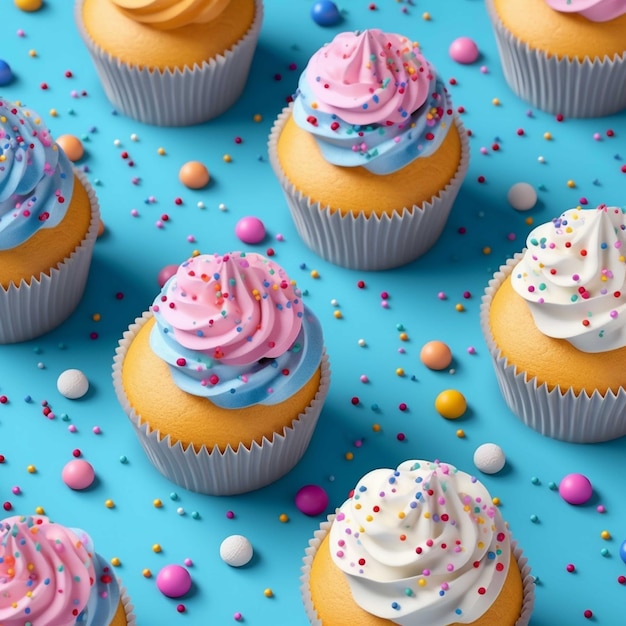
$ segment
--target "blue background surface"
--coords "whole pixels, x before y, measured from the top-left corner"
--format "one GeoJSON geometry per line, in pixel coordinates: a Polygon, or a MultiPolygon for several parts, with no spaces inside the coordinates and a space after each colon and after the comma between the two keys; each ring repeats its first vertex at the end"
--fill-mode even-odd
{"type": "Polygon", "coordinates": [[[474,474],[473,451],[485,441],[500,444],[508,460],[503,472],[480,478],[502,502],[501,510],[539,578],[533,626],[585,624],[584,609],[593,610],[592,624],[623,625],[626,587],[616,581],[626,570],[618,549],[625,538],[624,441],[582,446],[549,440],[526,428],[510,413],[501,397],[479,327],[479,299],[490,276],[507,257],[522,248],[531,225],[546,221],[587,197],[589,205],[625,203],[626,114],[595,120],[563,120],[528,108],[505,85],[484,4],[478,0],[379,0],[374,11],[366,0],[339,2],[343,23],[323,29],[310,19],[310,0],[267,0],[266,16],[247,88],[238,103],[219,119],[187,129],[159,129],[113,114],[74,26],[72,1],[48,1],[40,11],[28,14],[2,0],[3,43],[0,57],[10,64],[17,78],[0,92],[40,112],[54,135],[70,133],[82,138],[87,153],[81,162],[98,194],[107,233],[97,241],[88,287],[80,306],[68,321],[45,337],[19,345],[0,346],[0,394],[9,398],[0,408],[0,502],[10,502],[15,513],[29,514],[41,505],[54,520],[87,529],[104,557],[121,559],[117,570],[131,594],[139,625],[230,624],[238,611],[249,626],[269,625],[302,626],[307,622],[299,596],[299,573],[305,546],[324,517],[310,518],[297,511],[293,496],[303,484],[319,484],[329,492],[328,513],[341,504],[360,476],[375,467],[393,467],[408,458],[440,459],[474,474]],[[156,274],[164,265],[183,262],[195,249],[208,253],[241,249],[233,227],[246,214],[263,218],[269,237],[253,250],[275,249],[275,257],[306,292],[306,302],[321,318],[332,367],[331,391],[310,447],[302,462],[285,478],[258,492],[236,497],[211,497],[191,493],[168,482],[148,463],[112,390],[110,371],[116,344],[125,328],[148,307],[157,292],[156,274]],[[401,269],[378,273],[345,270],[326,263],[301,244],[266,156],[266,140],[273,121],[294,89],[309,56],[339,31],[378,27],[415,38],[445,80],[457,79],[449,88],[456,106],[464,106],[463,121],[472,132],[470,169],[442,238],[425,257],[401,269]],[[167,599],[156,590],[155,577],[162,566],[192,558],[193,592],[182,600],[167,599]],[[72,492],[61,481],[61,470],[77,447],[96,470],[98,482],[86,492],[72,492]],[[571,507],[549,485],[571,472],[582,472],[593,482],[594,498],[585,506],[571,507]],[[253,562],[241,569],[230,568],[219,559],[220,541],[234,533],[247,535],[256,550],[253,562]],[[419,362],[420,347],[432,338],[447,342],[454,353],[453,372],[431,372],[419,362]],[[92,384],[89,394],[78,402],[65,399],[56,391],[56,377],[67,368],[83,369],[92,384]],[[470,408],[460,421],[444,421],[433,408],[435,396],[447,387],[462,391],[470,408]],[[178,183],[178,169],[189,159],[205,162],[213,178],[208,188],[194,192],[178,183]],[[539,204],[529,213],[516,213],[505,200],[508,188],[521,180],[538,188],[539,204]],[[477,63],[463,67],[450,59],[447,48],[458,35],[474,37],[482,54],[477,63]],[[42,415],[41,402],[47,399],[56,417],[51,420],[42,415]],[[154,224],[164,213],[170,217],[162,229],[154,224]],[[389,292],[388,309],[381,306],[382,291],[389,292]],[[180,601],[187,607],[182,615],[175,610],[180,601]],[[613,539],[602,540],[601,531],[608,530],[613,539]],[[403,326],[410,340],[398,338],[403,326]]]}

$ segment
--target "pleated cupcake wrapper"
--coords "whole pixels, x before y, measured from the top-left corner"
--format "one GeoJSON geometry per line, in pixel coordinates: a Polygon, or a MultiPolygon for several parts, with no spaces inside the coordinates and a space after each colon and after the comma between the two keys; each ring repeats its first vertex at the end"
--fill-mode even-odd
{"type": "Polygon", "coordinates": [[[136,626],[136,617],[134,613],[134,605],[133,605],[126,589],[123,585],[121,579],[117,579],[120,590],[120,600],[123,606],[126,616],[127,626],[136,626]]]}
{"type": "Polygon", "coordinates": [[[143,316],[135,321],[124,334],[116,351],[113,367],[113,381],[118,400],[129,417],[142,446],[152,464],[169,480],[190,490],[213,495],[231,495],[248,492],[265,486],[279,479],[294,467],[303,456],[311,439],[329,389],[330,369],[328,358],[325,351],[322,358],[320,386],[314,398],[304,412],[295,418],[290,426],[284,428],[282,433],[274,433],[272,440],[264,438],[261,445],[254,441],[249,449],[241,443],[235,451],[229,445],[223,453],[216,447],[210,450],[203,446],[197,453],[191,445],[185,450],[180,442],[173,443],[169,435],[149,428],[146,420],[142,420],[131,406],[123,388],[122,375],[122,366],[127,349],[139,330],[152,316],[152,312],[144,312],[143,316]]]}
{"type": "Polygon", "coordinates": [[[76,175],[87,191],[91,207],[91,220],[85,237],[74,251],[51,270],[49,275],[43,273],[37,278],[33,277],[29,284],[23,279],[17,287],[13,282],[6,289],[0,286],[0,344],[14,343],[28,340],[44,334],[59,325],[69,317],[79,303],[85,288],[100,220],[99,204],[95,192],[82,172],[75,170],[76,175]]]}
{"type": "MultiPolygon", "coordinates": [[[[304,555],[300,579],[300,591],[306,614],[312,626],[324,626],[318,616],[311,597],[309,581],[312,564],[316,554],[323,540],[329,532],[336,514],[329,514],[326,521],[322,522],[319,529],[315,531],[314,536],[310,539],[304,555]]],[[[521,574],[523,587],[523,597],[520,615],[514,626],[527,626],[530,622],[535,600],[535,579],[531,574],[531,570],[526,558],[515,540],[511,539],[511,548],[521,574]]]]}
{"type": "Polygon", "coordinates": [[[87,33],[82,17],[83,0],[75,0],[75,19],[79,32],[89,51],[107,98],[123,114],[145,123],[161,126],[185,126],[201,123],[221,114],[234,104],[244,89],[256,47],[263,19],[263,0],[255,0],[255,19],[244,36],[232,47],[214,58],[192,68],[169,70],[156,70],[142,69],[120,61],[96,44],[87,33]]]}
{"type": "Polygon", "coordinates": [[[440,193],[429,200],[410,209],[404,208],[390,216],[342,214],[338,211],[332,211],[302,194],[288,179],[279,162],[277,151],[278,138],[291,113],[291,107],[286,107],[279,115],[272,128],[268,143],[270,163],[283,189],[287,203],[299,234],[308,247],[325,259],[337,265],[360,270],[382,270],[400,266],[410,262],[422,255],[436,242],[443,230],[469,165],[469,143],[465,129],[459,119],[454,119],[462,141],[462,155],[455,175],[440,193]]]}
{"type": "MultiPolygon", "coordinates": [[[[560,59],[533,48],[516,38],[504,25],[497,14],[493,0],[486,0],[487,9],[494,29],[505,79],[511,88],[520,98],[545,111],[570,117],[595,117],[609,115],[626,108],[626,53],[610,58],[590,60],[587,56],[583,61],[564,58],[560,59]]],[[[598,24],[599,32],[603,25],[598,24]]]]}
{"type": "Polygon", "coordinates": [[[536,377],[529,378],[525,372],[516,372],[516,367],[508,362],[496,345],[489,325],[489,312],[493,296],[524,254],[520,252],[499,269],[489,283],[483,296],[480,311],[480,323],[494,366],[499,387],[510,410],[528,426],[548,437],[575,443],[589,443],[607,441],[626,435],[626,390],[621,387],[616,394],[610,391],[603,395],[596,391],[589,395],[583,391],[577,395],[572,388],[564,389],[557,386],[550,391],[545,383],[539,385],[536,377]]]}

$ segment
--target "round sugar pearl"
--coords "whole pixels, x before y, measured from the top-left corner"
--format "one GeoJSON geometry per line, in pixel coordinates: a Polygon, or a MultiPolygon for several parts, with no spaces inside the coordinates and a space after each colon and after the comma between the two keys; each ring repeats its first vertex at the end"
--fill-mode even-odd
{"type": "Polygon", "coordinates": [[[200,189],[206,186],[210,180],[210,175],[208,170],[203,163],[196,161],[188,161],[179,169],[179,179],[182,184],[191,189],[200,189]]]}
{"type": "Polygon", "coordinates": [[[220,546],[220,557],[224,562],[233,567],[240,567],[249,563],[253,556],[253,548],[249,540],[244,535],[231,535],[223,540],[220,546]]]}
{"type": "Polygon", "coordinates": [[[43,3],[42,0],[14,0],[15,6],[21,10],[27,12],[32,12],[37,11],[41,8],[43,3]]]}
{"type": "Polygon", "coordinates": [[[435,400],[435,408],[440,415],[447,419],[456,419],[462,416],[465,412],[467,408],[467,403],[465,398],[461,392],[453,389],[448,389],[439,393],[435,400]]]}
{"type": "Polygon", "coordinates": [[[626,540],[624,540],[621,544],[619,550],[619,554],[622,561],[626,563],[626,540]]]}
{"type": "Polygon", "coordinates": [[[430,369],[437,370],[442,370],[446,368],[451,364],[452,358],[452,353],[449,347],[444,342],[435,340],[425,343],[420,352],[420,358],[423,364],[430,369]]]}
{"type": "Polygon", "coordinates": [[[463,36],[456,39],[452,42],[449,48],[450,57],[455,61],[462,64],[469,64],[473,63],[478,59],[479,53],[477,45],[471,38],[463,36]]]}
{"type": "Polygon", "coordinates": [[[533,186],[525,182],[520,182],[511,186],[507,194],[507,199],[513,208],[519,211],[526,211],[532,209],[535,205],[537,201],[537,193],[533,186]]]}
{"type": "Polygon", "coordinates": [[[161,593],[170,598],[178,598],[184,596],[190,589],[192,584],[191,577],[187,569],[182,566],[175,564],[163,566],[157,575],[156,580],[157,587],[161,593]]]}
{"type": "Polygon", "coordinates": [[[310,516],[315,516],[321,514],[326,508],[328,504],[328,495],[322,487],[317,485],[305,485],[297,491],[295,498],[295,506],[303,513],[310,516]]]}
{"type": "Polygon", "coordinates": [[[251,216],[240,218],[235,227],[235,234],[241,241],[247,244],[256,244],[262,242],[266,235],[266,230],[264,224],[259,218],[251,216]]]}
{"type": "Polygon", "coordinates": [[[81,370],[75,369],[68,369],[61,373],[57,379],[57,388],[60,394],[69,399],[77,399],[83,397],[87,392],[89,388],[89,382],[86,376],[81,370]]]}
{"type": "Polygon", "coordinates": [[[62,471],[62,479],[67,486],[75,490],[81,490],[86,489],[92,485],[95,479],[95,472],[93,466],[87,461],[83,459],[75,459],[67,462],[62,471]]]}
{"type": "Polygon", "coordinates": [[[559,484],[559,493],[564,500],[568,503],[578,505],[586,503],[591,497],[593,492],[593,488],[589,479],[584,475],[577,473],[573,473],[565,476],[559,484]]]}
{"type": "Polygon", "coordinates": [[[81,159],[84,155],[84,148],[80,139],[74,135],[68,134],[64,134],[56,137],[56,142],[62,149],[70,160],[70,161],[75,162],[81,159]]]}
{"type": "Polygon", "coordinates": [[[12,82],[14,76],[9,64],[5,61],[0,59],[0,86],[5,86],[12,82]]]}
{"type": "Polygon", "coordinates": [[[311,17],[315,23],[321,26],[332,26],[337,24],[341,21],[342,17],[335,3],[330,0],[319,0],[313,4],[311,10],[311,17]]]}
{"type": "Polygon", "coordinates": [[[504,466],[506,462],[506,458],[501,447],[493,443],[486,443],[481,445],[475,450],[473,459],[474,463],[478,470],[486,474],[494,474],[499,472],[504,466]]]}
{"type": "Polygon", "coordinates": [[[157,276],[158,285],[162,288],[169,279],[175,274],[178,269],[178,265],[174,264],[169,264],[171,265],[164,266],[159,272],[157,276]]]}

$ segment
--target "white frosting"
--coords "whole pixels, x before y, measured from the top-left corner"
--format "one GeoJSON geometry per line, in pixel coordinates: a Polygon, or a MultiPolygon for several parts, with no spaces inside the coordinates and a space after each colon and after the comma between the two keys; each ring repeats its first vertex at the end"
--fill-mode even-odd
{"type": "Polygon", "coordinates": [[[527,240],[527,250],[511,274],[512,286],[528,303],[537,328],[545,335],[568,340],[577,349],[590,353],[604,352],[626,346],[626,215],[622,208],[601,206],[596,209],[570,209],[551,222],[539,226],[530,233],[527,240]]]}
{"type": "Polygon", "coordinates": [[[354,600],[367,612],[404,626],[446,626],[453,623],[471,623],[485,613],[499,594],[505,581],[511,559],[510,535],[486,488],[475,478],[447,464],[410,460],[401,464],[397,469],[377,469],[364,476],[357,485],[351,498],[339,509],[330,531],[330,548],[333,561],[346,574],[354,600]]]}

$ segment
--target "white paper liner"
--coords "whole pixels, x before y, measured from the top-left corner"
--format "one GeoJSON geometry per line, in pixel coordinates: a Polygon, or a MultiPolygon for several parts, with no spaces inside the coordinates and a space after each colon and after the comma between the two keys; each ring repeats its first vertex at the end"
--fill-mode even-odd
{"type": "Polygon", "coordinates": [[[123,63],[95,44],[86,31],[82,17],[82,6],[85,0],[75,0],[75,20],[80,34],[88,49],[107,97],[117,110],[130,117],[145,123],[161,126],[185,126],[201,123],[221,114],[234,104],[244,89],[262,25],[263,13],[262,0],[255,0],[255,19],[246,34],[228,50],[212,59],[190,68],[159,71],[152,71],[123,63]]]}
{"type": "MultiPolygon", "coordinates": [[[[300,591],[306,614],[312,626],[324,626],[314,607],[310,591],[309,580],[311,568],[315,555],[325,537],[330,531],[335,514],[329,514],[326,521],[322,522],[319,529],[315,531],[314,537],[310,539],[303,560],[300,579],[301,584],[300,591]]],[[[511,538],[511,548],[521,574],[523,587],[523,596],[522,605],[519,617],[513,626],[528,626],[534,606],[535,596],[535,579],[531,574],[531,570],[527,562],[527,558],[523,556],[522,549],[517,546],[517,542],[511,538]]],[[[502,624],[497,626],[510,626],[502,624]]]]}
{"type": "Polygon", "coordinates": [[[86,189],[91,207],[91,220],[85,237],[76,249],[47,274],[42,274],[37,278],[33,277],[29,285],[24,278],[17,287],[12,281],[7,289],[0,286],[0,344],[14,343],[29,340],[50,331],[68,318],[79,303],[85,288],[100,221],[99,205],[95,192],[84,174],[78,170],[73,170],[80,182],[86,189]]]}
{"type": "Polygon", "coordinates": [[[125,613],[126,617],[127,626],[136,626],[136,617],[134,613],[134,605],[133,605],[126,589],[123,585],[121,579],[117,579],[120,590],[120,600],[124,608],[125,613]]]}
{"type": "Polygon", "coordinates": [[[343,215],[338,211],[334,212],[305,196],[289,181],[278,160],[277,149],[278,138],[291,113],[291,106],[284,108],[274,123],[268,140],[269,160],[282,188],[298,233],[308,247],[325,259],[337,265],[360,270],[381,270],[401,266],[414,260],[426,252],[437,241],[443,230],[469,165],[469,143],[467,134],[460,120],[455,116],[455,122],[462,142],[462,155],[455,175],[440,193],[427,202],[409,208],[403,208],[400,213],[367,216],[350,213],[343,215]]]}
{"type": "Polygon", "coordinates": [[[603,395],[596,391],[589,395],[583,391],[577,395],[571,387],[565,390],[557,386],[550,392],[546,384],[538,385],[536,377],[530,378],[523,372],[516,373],[516,367],[508,362],[496,345],[490,329],[489,310],[494,294],[522,257],[523,252],[519,252],[498,270],[489,283],[482,298],[480,313],[481,328],[493,361],[499,387],[510,410],[528,426],[548,437],[575,443],[591,443],[611,440],[626,435],[626,390],[621,386],[617,394],[610,391],[603,395]]]}
{"type": "MultiPolygon", "coordinates": [[[[560,60],[530,46],[516,38],[504,25],[497,14],[493,0],[487,0],[486,5],[495,33],[505,80],[516,94],[536,107],[551,113],[562,114],[566,117],[595,117],[609,115],[626,108],[626,52],[611,59],[607,56],[602,59],[591,60],[587,57],[582,61],[564,58],[560,60]]],[[[600,33],[602,24],[597,25],[600,33]]]]}
{"type": "Polygon", "coordinates": [[[265,486],[279,479],[294,467],[304,455],[312,436],[328,392],[330,380],[330,367],[326,351],[322,355],[320,387],[309,406],[280,433],[274,433],[272,441],[264,438],[261,445],[254,441],[249,449],[241,443],[235,451],[229,445],[223,453],[216,447],[209,451],[204,445],[198,453],[190,444],[185,450],[180,442],[172,444],[170,436],[151,429],[131,407],[122,384],[122,366],[128,347],[139,330],[152,316],[152,312],[144,312],[143,316],[135,321],[124,334],[117,347],[113,365],[113,383],[119,401],[130,420],[149,459],[158,470],[171,481],[193,491],[214,495],[231,495],[248,492],[265,486]]]}

